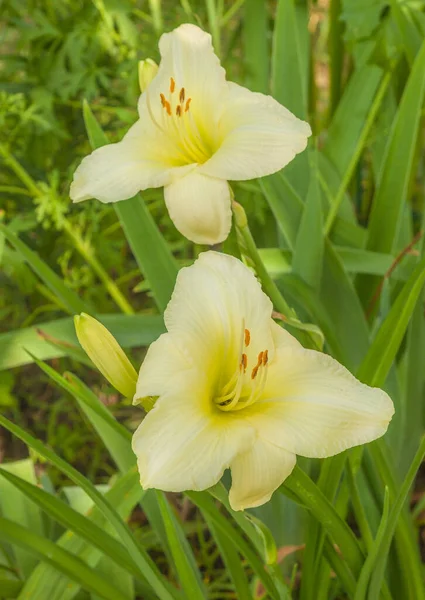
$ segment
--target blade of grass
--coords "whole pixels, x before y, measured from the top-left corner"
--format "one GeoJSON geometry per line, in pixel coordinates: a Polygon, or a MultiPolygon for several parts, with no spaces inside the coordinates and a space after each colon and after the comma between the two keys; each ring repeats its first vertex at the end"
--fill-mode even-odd
{"type": "Polygon", "coordinates": [[[213,522],[215,526],[226,538],[228,543],[232,544],[246,558],[254,572],[262,582],[270,597],[276,600],[280,600],[279,594],[272,579],[265,569],[263,564],[256,553],[239,533],[220,512],[211,498],[204,493],[196,492],[187,492],[186,494],[195,505],[213,522]]]}
{"type": "MultiPolygon", "coordinates": [[[[407,195],[409,183],[411,178],[420,120],[425,91],[425,40],[416,59],[404,91],[388,141],[369,220],[367,249],[379,252],[392,252],[397,239],[402,211],[407,195]]],[[[378,283],[377,277],[365,276],[358,277],[358,290],[364,306],[368,306],[378,283]]]]}
{"type": "Polygon", "coordinates": [[[318,178],[318,173],[317,150],[311,152],[310,177],[310,182],[306,202],[296,240],[292,263],[292,269],[294,273],[299,275],[302,279],[314,289],[318,289],[320,284],[322,274],[324,245],[322,204],[320,194],[318,178]]]}
{"type": "Polygon", "coordinates": [[[377,558],[373,570],[371,567],[371,573],[370,588],[368,598],[370,600],[377,598],[381,589],[382,585],[387,558],[390,549],[390,545],[393,537],[404,505],[405,505],[409,491],[413,484],[417,473],[423,461],[425,454],[425,437],[424,437],[414,458],[393,505],[389,517],[382,535],[381,542],[376,553],[377,558]]]}
{"type": "MultiPolygon", "coordinates": [[[[389,495],[388,488],[385,488],[384,504],[381,521],[378,530],[376,537],[368,553],[367,557],[360,574],[355,591],[354,600],[366,600],[367,589],[372,574],[378,559],[379,554],[381,550],[383,542],[384,534],[388,524],[389,512],[389,495]]],[[[378,595],[374,597],[379,598],[379,590],[378,595]]]]}
{"type": "Polygon", "coordinates": [[[11,433],[20,439],[57,468],[85,491],[109,520],[124,543],[135,563],[139,568],[141,573],[156,592],[160,600],[173,600],[173,597],[165,585],[161,574],[142,546],[136,540],[129,529],[106,499],[99,493],[89,480],[38,440],[0,414],[0,424],[11,433]]]}
{"type": "Polygon", "coordinates": [[[247,73],[245,79],[247,87],[252,90],[263,93],[268,93],[269,89],[269,57],[268,34],[268,23],[267,4],[256,0],[245,0],[244,5],[243,28],[244,56],[247,73]]]}
{"type": "MultiPolygon", "coordinates": [[[[4,517],[27,527],[40,536],[46,535],[46,523],[43,522],[42,516],[39,510],[25,495],[15,488],[5,479],[0,481],[0,514],[4,517]]],[[[36,479],[33,462],[29,459],[22,460],[8,463],[2,466],[3,472],[9,474],[14,474],[22,479],[35,485],[36,479]]],[[[28,577],[37,563],[37,559],[21,547],[13,547],[14,563],[21,576],[24,578],[28,577]]]]}
{"type": "Polygon", "coordinates": [[[205,600],[207,596],[205,588],[201,580],[199,572],[192,551],[171,508],[165,496],[162,492],[156,492],[156,496],[164,523],[169,545],[179,579],[186,596],[194,600],[205,600]]]}
{"type": "MultiPolygon", "coordinates": [[[[140,572],[134,564],[124,546],[89,519],[81,514],[59,499],[35,485],[28,482],[7,471],[3,468],[0,468],[0,476],[4,478],[13,486],[21,492],[38,507],[45,511],[48,515],[92,545],[98,548],[103,554],[107,555],[129,572],[136,577],[140,577],[140,572]]],[[[134,480],[137,481],[137,475],[134,480]]]]}
{"type": "MultiPolygon", "coordinates": [[[[306,4],[297,3],[293,0],[278,0],[276,10],[272,43],[271,86],[272,95],[298,117],[305,120],[307,115],[309,72],[309,54],[308,9],[306,4]]],[[[285,170],[285,174],[291,183],[302,197],[306,195],[308,187],[308,159],[306,153],[300,153],[285,170]]]]}
{"type": "MultiPolygon", "coordinates": [[[[80,586],[48,564],[42,561],[34,570],[26,582],[18,600],[72,600],[78,594],[80,586]]],[[[139,484],[137,471],[133,469],[118,479],[105,494],[106,498],[116,509],[121,518],[127,519],[144,492],[139,484]]],[[[71,531],[67,531],[55,542],[60,546],[79,557],[92,568],[96,567],[102,555],[97,549],[82,540],[71,531]]],[[[115,532],[97,506],[93,506],[87,513],[87,518],[110,533],[115,532]]],[[[146,592],[146,598],[150,597],[146,592]]],[[[147,584],[143,584],[146,589],[147,584]]]]}
{"type": "Polygon", "coordinates": [[[85,589],[97,594],[106,600],[130,600],[125,596],[108,581],[98,575],[82,561],[69,552],[58,546],[53,542],[32,532],[32,531],[16,523],[0,517],[0,538],[7,542],[11,542],[20,546],[33,554],[41,560],[49,563],[72,579],[77,582],[85,589]]]}

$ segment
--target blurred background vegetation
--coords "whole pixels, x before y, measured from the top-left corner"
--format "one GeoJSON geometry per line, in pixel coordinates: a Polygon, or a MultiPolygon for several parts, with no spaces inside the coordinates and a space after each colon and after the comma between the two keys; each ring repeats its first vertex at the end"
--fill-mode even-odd
{"type": "MultiPolygon", "coordinates": [[[[138,61],[148,57],[158,61],[158,38],[183,22],[194,22],[212,33],[214,44],[230,79],[257,91],[272,94],[299,117],[311,122],[315,144],[320,150],[321,195],[340,199],[337,214],[327,222],[333,243],[338,246],[346,271],[357,276],[357,288],[365,310],[373,312],[377,301],[383,310],[391,292],[387,281],[397,265],[396,288],[416,251],[411,244],[422,227],[424,195],[423,127],[414,138],[414,148],[400,138],[399,152],[413,155],[402,176],[406,203],[397,215],[399,232],[391,236],[390,246],[366,247],[366,230],[381,168],[386,156],[386,146],[413,64],[425,35],[425,2],[421,0],[235,0],[25,0],[0,0],[0,220],[64,280],[66,286],[102,314],[135,312],[148,315],[156,313],[149,282],[141,276],[112,206],[91,200],[74,206],[68,198],[72,175],[81,158],[90,152],[82,115],[82,102],[85,98],[111,141],[118,141],[137,117],[138,61]],[[385,276],[377,300],[366,290],[364,277],[385,276]]],[[[47,379],[35,365],[19,356],[14,363],[6,354],[11,337],[0,336],[0,410],[60,451],[61,455],[96,482],[106,481],[115,470],[108,454],[67,395],[47,384],[47,379]]],[[[42,339],[46,337],[45,323],[74,314],[35,272],[28,255],[0,233],[0,333],[29,329],[42,339]]],[[[265,261],[276,278],[289,271],[287,238],[277,226],[274,179],[235,185],[235,194],[248,213],[251,229],[265,261]]],[[[54,366],[85,374],[85,380],[118,418],[133,430],[141,417],[115,391],[92,370],[89,377],[76,348],[65,357],[54,358],[54,366]]],[[[142,195],[180,264],[185,264],[200,250],[178,235],[166,213],[161,190],[150,190],[142,195]]],[[[307,152],[285,169],[284,194],[306,198],[309,185],[307,152]]],[[[221,567],[216,561],[214,545],[195,519],[188,526],[196,536],[200,562],[220,579],[221,567]]],[[[25,447],[4,433],[0,438],[0,461],[25,456],[25,447]]],[[[295,543],[298,535],[292,534],[290,518],[280,541],[295,543]]],[[[420,109],[409,116],[420,124],[424,112],[420,99],[420,109]]],[[[234,233],[225,244],[228,253],[236,250],[234,233]]],[[[141,364],[143,349],[133,349],[134,364],[141,364]]],[[[277,517],[282,507],[270,504],[267,510],[277,517]]],[[[52,470],[54,484],[62,476],[52,470]]],[[[416,94],[423,98],[423,82],[416,94]]],[[[52,345],[61,348],[53,334],[52,345]]],[[[227,597],[222,589],[215,598],[227,597]]],[[[192,510],[183,503],[182,512],[192,510]]]]}

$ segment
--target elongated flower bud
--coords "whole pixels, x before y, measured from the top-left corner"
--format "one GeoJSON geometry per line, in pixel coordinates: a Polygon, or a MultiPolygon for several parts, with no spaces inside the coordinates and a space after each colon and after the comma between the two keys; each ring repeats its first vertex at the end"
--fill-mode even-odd
{"type": "Polygon", "coordinates": [[[158,65],[151,59],[150,58],[143,60],[139,61],[138,67],[139,79],[139,84],[142,94],[146,89],[157,73],[158,69],[158,65]]]}
{"type": "Polygon", "coordinates": [[[97,368],[110,383],[122,394],[126,397],[133,397],[135,393],[137,380],[137,374],[126,355],[116,340],[104,325],[89,315],[83,313],[74,318],[76,333],[81,346],[97,368]]]}

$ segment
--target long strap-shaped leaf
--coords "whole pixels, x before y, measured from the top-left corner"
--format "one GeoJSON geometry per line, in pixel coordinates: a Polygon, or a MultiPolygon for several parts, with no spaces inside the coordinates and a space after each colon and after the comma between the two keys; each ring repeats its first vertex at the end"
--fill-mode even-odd
{"type": "MultiPolygon", "coordinates": [[[[34,354],[40,359],[46,360],[67,355],[78,345],[73,319],[69,317],[55,320],[32,327],[13,330],[0,334],[0,371],[5,370],[33,362],[28,351],[34,354]]],[[[129,315],[120,314],[100,315],[95,313],[96,318],[106,326],[117,339],[121,346],[128,348],[139,346],[147,346],[158,338],[164,330],[163,319],[158,315],[145,314],[129,315]]]]}
{"type": "Polygon", "coordinates": [[[142,575],[148,582],[161,600],[173,600],[173,596],[167,587],[161,574],[142,546],[137,541],[126,524],[121,519],[109,502],[101,495],[88,479],[43,444],[21,428],[0,414],[0,424],[50,462],[86,492],[108,519],[127,548],[129,553],[138,567],[142,575]]]}
{"type": "MultiPolygon", "coordinates": [[[[140,577],[140,573],[138,569],[134,564],[124,546],[89,519],[72,508],[65,502],[40,488],[5,470],[0,467],[0,476],[6,479],[52,518],[84,539],[96,547],[104,554],[108,555],[117,563],[136,577],[140,577]]],[[[133,469],[134,480],[135,484],[139,481],[136,471],[133,469]]]]}
{"type": "MultiPolygon", "coordinates": [[[[81,586],[49,564],[41,561],[28,578],[19,596],[19,600],[74,600],[81,586]]],[[[127,520],[132,511],[141,498],[142,491],[134,469],[116,479],[104,497],[113,505],[122,519],[127,520]]],[[[82,559],[91,569],[95,569],[103,555],[99,550],[68,529],[54,543],[82,559]]],[[[112,535],[115,531],[98,507],[94,505],[89,511],[86,516],[89,520],[112,535]]],[[[143,584],[144,590],[143,597],[150,600],[153,596],[152,588],[146,582],[142,584],[141,580],[137,579],[138,588],[143,584]]]]}
{"type": "MultiPolygon", "coordinates": [[[[69,381],[43,362],[35,359],[36,363],[50,378],[73,396],[100,436],[120,470],[124,473],[133,468],[136,460],[130,446],[131,434],[117,422],[105,406],[99,402],[95,395],[76,377],[69,374],[69,381]]],[[[162,519],[164,523],[167,538],[180,581],[188,597],[196,599],[204,599],[206,595],[192,551],[185,537],[181,526],[172,513],[167,500],[162,492],[156,492],[156,500],[158,501],[162,519]]]]}
{"type": "MultiPolygon", "coordinates": [[[[425,91],[425,40],[415,61],[400,104],[388,142],[369,221],[367,249],[379,252],[393,252],[401,220],[401,213],[406,200],[407,192],[411,176],[418,132],[425,91]]],[[[364,276],[359,279],[359,292],[365,306],[369,303],[378,282],[377,278],[364,276]]]]}
{"type": "Polygon", "coordinates": [[[128,598],[103,578],[90,569],[85,563],[53,542],[12,521],[0,517],[0,539],[6,542],[18,545],[37,556],[42,560],[48,562],[71,578],[79,583],[86,589],[98,595],[106,600],[128,600],[128,598]]]}
{"type": "MultiPolygon", "coordinates": [[[[115,209],[135,258],[141,271],[149,283],[157,305],[161,312],[165,309],[171,296],[178,270],[177,264],[172,255],[169,248],[141,197],[138,193],[134,198],[116,203],[115,209]]],[[[107,138],[95,118],[88,104],[84,103],[83,111],[87,132],[93,149],[100,147],[109,143],[107,138]]]]}

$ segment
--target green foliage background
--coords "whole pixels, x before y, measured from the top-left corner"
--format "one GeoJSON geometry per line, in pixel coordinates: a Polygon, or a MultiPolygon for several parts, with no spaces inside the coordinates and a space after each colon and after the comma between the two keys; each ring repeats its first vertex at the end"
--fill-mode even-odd
{"type": "Polygon", "coordinates": [[[0,475],[0,597],[36,600],[166,598],[261,598],[418,600],[425,597],[421,539],[425,501],[420,465],[423,457],[425,356],[424,285],[424,184],[425,2],[421,0],[235,0],[149,0],[3,0],[0,5],[0,404],[0,475]],[[214,45],[231,79],[259,92],[269,93],[312,126],[314,135],[308,150],[277,175],[234,186],[235,197],[247,211],[250,229],[235,227],[223,249],[251,263],[289,329],[307,345],[320,345],[365,382],[386,388],[395,402],[396,414],[386,438],[364,450],[355,450],[325,461],[304,462],[267,505],[249,515],[230,512],[222,485],[205,494],[189,493],[180,498],[140,490],[128,439],[142,415],[97,375],[76,342],[71,316],[82,311],[98,315],[139,365],[146,347],[163,331],[162,317],[178,268],[191,262],[202,248],[191,245],[176,232],[165,210],[161,190],[150,190],[138,198],[111,206],[92,201],[72,206],[68,193],[73,171],[92,146],[118,140],[137,117],[138,60],[148,57],[158,60],[157,42],[161,34],[184,22],[195,22],[212,33],[214,45]]]}

